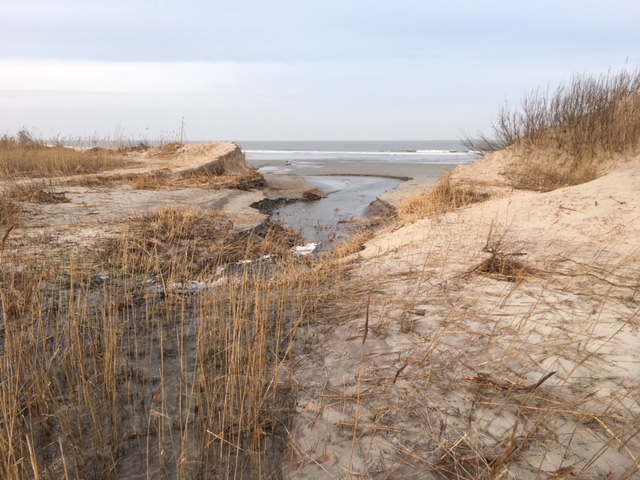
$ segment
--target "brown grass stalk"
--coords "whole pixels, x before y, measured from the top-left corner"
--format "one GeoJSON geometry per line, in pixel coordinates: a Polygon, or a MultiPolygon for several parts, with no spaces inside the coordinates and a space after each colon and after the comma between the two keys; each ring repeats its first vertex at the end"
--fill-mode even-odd
{"type": "Polygon", "coordinates": [[[481,202],[486,200],[488,196],[485,194],[468,187],[463,187],[455,185],[452,180],[450,175],[445,175],[433,189],[425,193],[410,197],[402,202],[397,215],[403,220],[410,221],[426,217],[433,215],[445,213],[470,204],[481,202]]]}

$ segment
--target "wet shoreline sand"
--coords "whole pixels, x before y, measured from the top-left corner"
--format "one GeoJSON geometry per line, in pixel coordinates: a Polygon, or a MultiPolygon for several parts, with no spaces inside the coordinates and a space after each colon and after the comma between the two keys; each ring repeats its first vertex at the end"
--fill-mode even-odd
{"type": "MultiPolygon", "coordinates": [[[[429,164],[407,163],[359,162],[315,162],[311,164],[304,162],[289,164],[284,161],[254,161],[248,158],[247,163],[260,171],[268,172],[271,178],[279,173],[292,175],[296,177],[315,176],[357,176],[388,177],[401,179],[404,181],[394,189],[384,193],[379,199],[393,207],[397,207],[404,198],[423,192],[434,186],[440,179],[457,166],[456,164],[429,164]]],[[[283,178],[289,175],[278,175],[283,178]]]]}

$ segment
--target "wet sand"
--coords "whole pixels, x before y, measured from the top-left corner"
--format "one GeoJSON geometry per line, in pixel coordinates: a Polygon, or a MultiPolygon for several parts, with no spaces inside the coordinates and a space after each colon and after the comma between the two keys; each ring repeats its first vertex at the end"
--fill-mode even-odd
{"type": "Polygon", "coordinates": [[[380,199],[392,206],[397,207],[403,198],[420,193],[434,186],[440,178],[441,178],[458,165],[452,164],[427,164],[405,163],[359,162],[320,162],[322,161],[288,163],[284,161],[253,161],[248,157],[247,162],[253,167],[264,173],[288,173],[299,177],[318,176],[357,176],[388,177],[397,178],[403,180],[397,187],[381,195],[380,199]]]}
{"type": "Polygon", "coordinates": [[[323,250],[334,242],[346,239],[354,226],[352,222],[368,217],[369,205],[383,194],[397,187],[401,180],[392,178],[346,175],[329,175],[325,176],[303,176],[304,180],[326,196],[319,201],[313,202],[298,202],[285,205],[278,209],[275,217],[286,225],[299,231],[307,240],[320,243],[323,250]]]}

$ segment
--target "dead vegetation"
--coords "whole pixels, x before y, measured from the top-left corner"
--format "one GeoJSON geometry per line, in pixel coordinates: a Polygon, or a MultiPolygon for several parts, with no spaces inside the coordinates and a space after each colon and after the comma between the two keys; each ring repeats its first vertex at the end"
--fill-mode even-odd
{"type": "Polygon", "coordinates": [[[45,263],[26,253],[3,252],[0,268],[2,323],[0,398],[0,473],[3,478],[136,478],[147,475],[162,478],[271,478],[279,470],[286,447],[285,433],[293,411],[293,387],[284,372],[289,370],[296,331],[335,299],[335,284],[342,276],[339,269],[318,262],[298,259],[290,252],[296,235],[275,226],[261,231],[232,233],[231,221],[218,213],[170,210],[135,217],[120,239],[101,242],[86,252],[50,252],[45,263]]]}
{"type": "Polygon", "coordinates": [[[523,99],[518,109],[507,105],[502,107],[494,124],[492,137],[479,132],[474,138],[468,135],[462,141],[468,148],[485,154],[508,148],[508,153],[512,158],[506,175],[516,188],[547,191],[592,180],[624,158],[629,158],[640,151],[640,71],[623,71],[615,73],[611,72],[604,75],[575,75],[568,85],[560,85],[554,93],[534,91],[523,99]]]}
{"type": "Polygon", "coordinates": [[[9,196],[3,193],[0,193],[0,228],[6,228],[13,224],[17,223],[22,210],[20,206],[9,196]]]}
{"type": "Polygon", "coordinates": [[[439,182],[432,190],[409,198],[403,201],[399,209],[398,214],[399,218],[405,221],[411,221],[430,216],[449,212],[461,207],[487,200],[489,196],[488,194],[472,187],[455,185],[452,180],[450,173],[442,178],[439,182]]]}
{"type": "Polygon", "coordinates": [[[526,257],[527,253],[523,251],[520,245],[511,237],[511,233],[508,228],[501,231],[493,222],[490,227],[485,245],[481,251],[490,255],[473,269],[475,272],[493,277],[497,279],[512,282],[523,280],[529,274],[533,273],[533,269],[520,259],[526,257]]]}
{"type": "Polygon", "coordinates": [[[128,234],[120,238],[106,240],[96,245],[96,250],[101,252],[101,256],[110,269],[133,269],[131,273],[168,276],[173,278],[182,277],[205,277],[213,275],[220,267],[238,262],[259,260],[264,257],[287,257],[295,244],[299,244],[301,240],[295,232],[283,228],[277,224],[265,224],[259,228],[239,232],[234,230],[232,220],[218,212],[175,209],[171,208],[133,217],[127,230],[128,234]],[[151,255],[158,260],[153,265],[157,270],[149,271],[147,258],[151,255]],[[124,257],[127,261],[125,265],[120,263],[124,257]]]}
{"type": "Polygon", "coordinates": [[[262,188],[266,186],[266,182],[262,174],[254,170],[251,170],[244,173],[213,175],[202,172],[197,174],[179,175],[173,175],[170,171],[164,170],[160,170],[151,173],[139,174],[132,176],[123,177],[130,182],[134,188],[138,189],[153,190],[168,190],[182,188],[234,189],[246,191],[262,188]]]}
{"type": "Polygon", "coordinates": [[[16,201],[34,203],[63,203],[70,202],[64,193],[59,191],[55,184],[50,180],[26,180],[28,181],[14,182],[7,187],[4,187],[8,190],[1,195],[11,198],[16,201]]]}
{"type": "Polygon", "coordinates": [[[48,146],[41,140],[36,139],[27,130],[21,130],[15,137],[6,135],[0,138],[0,176],[5,178],[20,177],[50,177],[94,173],[126,166],[130,163],[120,152],[107,149],[93,149],[82,151],[60,145],[48,146]]]}

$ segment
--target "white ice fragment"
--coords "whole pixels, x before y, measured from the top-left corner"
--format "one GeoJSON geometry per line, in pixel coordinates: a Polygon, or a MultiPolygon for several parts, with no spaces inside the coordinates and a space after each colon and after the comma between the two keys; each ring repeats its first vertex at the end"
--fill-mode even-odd
{"type": "Polygon", "coordinates": [[[308,243],[308,244],[301,246],[297,246],[292,249],[295,255],[305,256],[310,254],[313,253],[319,244],[320,243],[308,243]]]}

